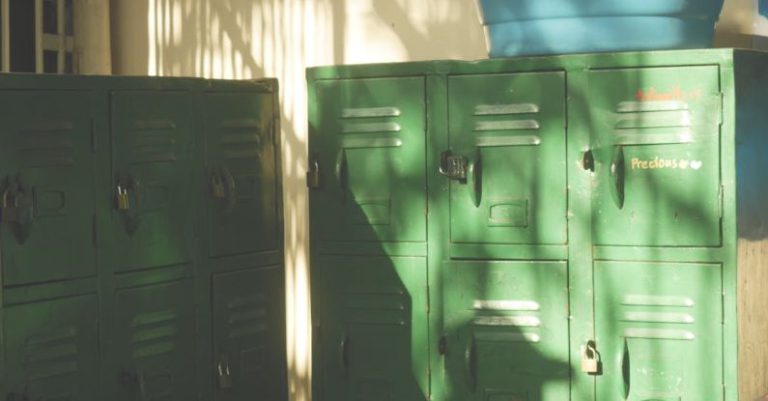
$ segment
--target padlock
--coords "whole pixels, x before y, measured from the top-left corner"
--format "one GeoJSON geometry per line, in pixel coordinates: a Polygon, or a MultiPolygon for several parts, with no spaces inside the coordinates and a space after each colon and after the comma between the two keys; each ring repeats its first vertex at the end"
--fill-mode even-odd
{"type": "Polygon", "coordinates": [[[599,355],[592,341],[589,341],[586,345],[582,354],[581,367],[582,371],[589,374],[595,374],[599,373],[599,355]]]}
{"type": "Polygon", "coordinates": [[[117,206],[118,210],[126,210],[130,209],[130,202],[127,189],[123,189],[119,184],[117,187],[117,206]]]}
{"type": "Polygon", "coordinates": [[[229,389],[233,386],[232,378],[228,362],[225,363],[224,359],[219,361],[217,368],[218,384],[220,389],[229,389]]]}
{"type": "Polygon", "coordinates": [[[18,197],[14,196],[12,197],[12,201],[9,201],[10,194],[8,189],[3,193],[2,202],[2,214],[1,218],[5,223],[19,222],[20,218],[18,204],[18,197]]]}
{"type": "Polygon", "coordinates": [[[320,188],[320,173],[319,164],[316,160],[314,162],[306,173],[306,179],[307,187],[311,189],[320,188]]]}
{"type": "Polygon", "coordinates": [[[214,198],[218,199],[222,199],[226,197],[224,184],[221,178],[217,173],[212,176],[212,193],[214,198]]]}

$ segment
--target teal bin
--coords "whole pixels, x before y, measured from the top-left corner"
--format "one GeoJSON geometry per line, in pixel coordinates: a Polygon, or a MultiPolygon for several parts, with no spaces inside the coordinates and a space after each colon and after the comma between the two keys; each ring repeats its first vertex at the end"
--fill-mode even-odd
{"type": "Polygon", "coordinates": [[[490,57],[525,55],[639,50],[698,48],[711,46],[714,26],[723,4],[723,0],[650,0],[639,2],[631,2],[611,0],[578,1],[568,0],[526,0],[522,1],[504,0],[479,0],[481,21],[486,26],[490,57]]]}

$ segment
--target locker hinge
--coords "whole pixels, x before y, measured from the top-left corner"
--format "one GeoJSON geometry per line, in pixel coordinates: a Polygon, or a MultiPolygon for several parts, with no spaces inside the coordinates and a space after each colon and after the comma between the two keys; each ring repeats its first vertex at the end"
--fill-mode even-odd
{"type": "Polygon", "coordinates": [[[720,113],[718,113],[719,119],[718,124],[720,127],[723,123],[724,119],[725,108],[724,99],[724,93],[720,92],[719,95],[719,99],[720,105],[719,103],[720,109],[720,113]]]}
{"type": "Polygon", "coordinates": [[[720,185],[718,191],[718,218],[722,220],[724,216],[724,189],[723,185],[720,185]]]}
{"type": "Polygon", "coordinates": [[[97,139],[94,119],[91,119],[90,124],[91,144],[92,152],[96,152],[97,150],[97,139]]]}

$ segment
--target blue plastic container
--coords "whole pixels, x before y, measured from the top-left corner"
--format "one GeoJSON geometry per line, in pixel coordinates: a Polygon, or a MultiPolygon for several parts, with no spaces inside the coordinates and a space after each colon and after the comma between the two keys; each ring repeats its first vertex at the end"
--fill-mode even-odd
{"type": "Polygon", "coordinates": [[[698,48],[711,46],[715,23],[723,4],[723,0],[642,0],[638,1],[622,0],[479,0],[482,22],[486,25],[491,58],[520,55],[553,54],[591,52],[664,49],[698,48]]]}

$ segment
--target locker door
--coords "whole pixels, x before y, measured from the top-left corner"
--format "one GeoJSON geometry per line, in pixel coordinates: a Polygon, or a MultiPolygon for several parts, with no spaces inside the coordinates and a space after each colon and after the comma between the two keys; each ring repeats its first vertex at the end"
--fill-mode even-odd
{"type": "Polygon", "coordinates": [[[213,279],[213,333],[214,367],[208,373],[215,377],[216,399],[222,401],[257,400],[278,401],[287,399],[285,340],[285,318],[283,272],[282,266],[269,267],[215,275],[213,279]]]}
{"type": "Polygon", "coordinates": [[[208,178],[207,195],[209,253],[211,257],[229,256],[277,249],[279,243],[281,218],[278,202],[278,170],[276,154],[279,144],[274,122],[276,106],[273,102],[273,95],[268,93],[224,92],[220,93],[206,93],[205,98],[205,132],[208,178]]]}
{"type": "Polygon", "coordinates": [[[132,401],[141,400],[185,401],[195,399],[196,395],[195,349],[196,335],[192,283],[188,280],[118,290],[116,296],[116,313],[114,319],[114,340],[111,348],[116,354],[117,372],[112,372],[119,387],[117,392],[118,400],[132,401]]]}
{"type": "Polygon", "coordinates": [[[424,241],[426,237],[425,156],[425,84],[422,77],[404,77],[321,81],[316,83],[316,109],[310,125],[310,168],[320,170],[319,188],[312,191],[311,213],[314,235],[321,241],[424,241]]]}
{"type": "Polygon", "coordinates": [[[191,175],[192,111],[190,94],[185,92],[160,92],[124,91],[111,93],[111,112],[114,207],[113,242],[114,257],[111,261],[116,271],[125,271],[180,264],[191,261],[192,212],[190,179],[191,175]],[[125,197],[125,204],[119,205],[121,196],[125,197]]]}
{"type": "Polygon", "coordinates": [[[722,400],[723,395],[722,292],[720,265],[625,262],[595,262],[595,319],[596,343],[603,365],[602,374],[597,377],[597,401],[616,400],[640,401],[659,400],[667,401],[722,400]]]}
{"type": "Polygon", "coordinates": [[[466,178],[450,180],[450,230],[452,243],[547,244],[564,244],[566,240],[565,84],[565,74],[560,72],[470,76],[454,76],[449,78],[449,115],[450,147],[453,155],[466,162],[466,178]]]}
{"type": "Polygon", "coordinates": [[[568,302],[567,266],[565,262],[507,262],[459,261],[445,263],[444,306],[445,366],[453,400],[500,401],[504,400],[531,401],[568,400],[570,388],[568,302]]]}
{"type": "Polygon", "coordinates": [[[3,392],[0,396],[5,400],[43,400],[102,401],[99,390],[99,368],[98,323],[94,318],[97,314],[97,299],[92,294],[74,297],[7,307],[4,311],[3,332],[3,344],[5,355],[5,365],[0,383],[3,392]]]}
{"type": "Polygon", "coordinates": [[[355,400],[378,401],[425,401],[429,384],[428,361],[426,266],[424,258],[412,257],[339,257],[318,257],[312,272],[317,275],[320,285],[313,299],[320,323],[315,357],[319,360],[319,376],[324,400],[351,401],[355,400]]]}
{"type": "Polygon", "coordinates": [[[717,66],[712,66],[673,68],[651,68],[595,71],[590,73],[587,100],[591,108],[592,138],[594,161],[593,216],[595,231],[594,242],[599,245],[670,246],[718,246],[721,241],[721,199],[719,147],[719,127],[722,109],[717,66]]]}
{"type": "Polygon", "coordinates": [[[2,208],[0,239],[3,279],[5,285],[18,285],[91,276],[95,274],[93,179],[93,161],[90,95],[84,92],[46,91],[0,91],[0,120],[4,125],[0,138],[0,201],[6,205],[2,208]]]}

